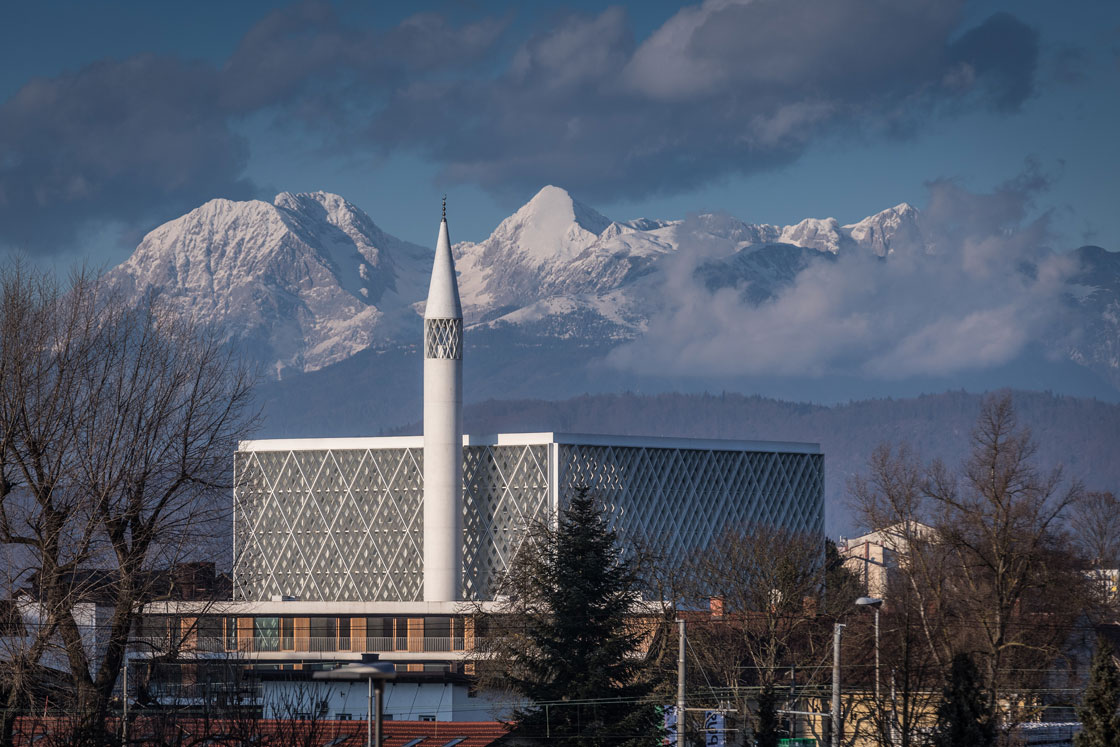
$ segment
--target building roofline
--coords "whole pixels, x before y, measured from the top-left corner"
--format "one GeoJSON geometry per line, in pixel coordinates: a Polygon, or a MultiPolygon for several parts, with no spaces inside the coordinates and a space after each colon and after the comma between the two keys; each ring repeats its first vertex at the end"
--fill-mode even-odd
{"type": "Polygon", "coordinates": [[[220,616],[293,616],[297,617],[321,615],[336,616],[398,615],[423,616],[468,615],[477,611],[488,612],[496,611],[500,607],[500,602],[444,601],[329,601],[307,600],[273,601],[224,600],[209,602],[161,601],[148,603],[144,607],[144,614],[198,614],[220,616]]]}
{"type": "MultiPolygon", "coordinates": [[[[161,601],[146,602],[141,614],[176,614],[183,615],[295,617],[316,616],[430,616],[469,615],[480,613],[501,614],[509,603],[504,600],[469,601],[335,601],[302,600],[276,601],[225,600],[205,602],[201,601],[161,601]]],[[[663,602],[642,600],[632,603],[630,614],[642,616],[661,613],[663,602]]]]}
{"type": "MultiPolygon", "coordinates": [[[[690,449],[713,451],[746,451],[815,454],[821,453],[820,443],[685,438],[654,436],[632,436],[547,432],[528,433],[468,434],[463,436],[463,446],[511,446],[559,444],[564,445],[638,447],[651,448],[690,449]]],[[[392,437],[368,437],[265,439],[241,441],[237,450],[245,452],[408,448],[423,449],[424,436],[396,436],[392,437]]]]}

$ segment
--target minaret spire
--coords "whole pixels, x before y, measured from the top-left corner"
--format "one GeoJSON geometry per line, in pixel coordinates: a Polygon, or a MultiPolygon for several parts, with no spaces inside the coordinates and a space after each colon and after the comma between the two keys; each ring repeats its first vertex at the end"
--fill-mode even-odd
{"type": "Polygon", "coordinates": [[[462,387],[463,319],[446,217],[445,195],[424,320],[424,601],[458,601],[461,595],[462,561],[462,387]]]}

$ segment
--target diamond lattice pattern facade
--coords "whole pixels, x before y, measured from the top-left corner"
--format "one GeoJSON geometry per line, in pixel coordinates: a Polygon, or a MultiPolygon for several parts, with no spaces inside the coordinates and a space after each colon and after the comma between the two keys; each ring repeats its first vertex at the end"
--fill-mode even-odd
{"type": "MultiPolygon", "coordinates": [[[[530,522],[551,520],[575,490],[586,486],[604,503],[616,530],[659,542],[672,562],[709,543],[726,527],[751,522],[765,522],[814,533],[823,531],[823,456],[815,444],[648,439],[544,433],[463,439],[463,595],[469,599],[489,599],[495,584],[509,564],[530,522]]],[[[423,597],[423,439],[399,438],[285,440],[245,442],[235,457],[235,598],[263,602],[281,596],[310,601],[417,601],[423,597]]]]}

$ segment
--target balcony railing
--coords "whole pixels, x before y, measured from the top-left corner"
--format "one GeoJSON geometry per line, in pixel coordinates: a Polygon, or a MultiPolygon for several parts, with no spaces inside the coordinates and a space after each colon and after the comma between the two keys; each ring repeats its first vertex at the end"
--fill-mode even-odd
{"type": "Polygon", "coordinates": [[[233,703],[249,703],[259,701],[263,689],[259,681],[246,680],[238,682],[200,682],[186,683],[163,681],[152,679],[147,684],[147,691],[150,696],[160,699],[166,704],[178,700],[207,701],[212,702],[216,700],[233,703]]]}
{"type": "MultiPolygon", "coordinates": [[[[230,652],[247,653],[293,652],[302,653],[320,653],[407,652],[461,652],[471,650],[481,642],[478,638],[468,639],[462,636],[454,637],[343,637],[287,636],[240,638],[236,640],[223,637],[190,636],[183,640],[179,647],[181,652],[212,653],[230,652]]],[[[171,649],[166,638],[146,638],[139,641],[138,651],[148,653],[159,653],[171,649]]]]}

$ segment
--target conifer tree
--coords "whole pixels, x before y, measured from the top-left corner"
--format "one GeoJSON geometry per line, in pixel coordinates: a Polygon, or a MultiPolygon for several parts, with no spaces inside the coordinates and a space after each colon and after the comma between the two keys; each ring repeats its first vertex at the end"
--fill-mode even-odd
{"type": "Polygon", "coordinates": [[[936,747],[959,747],[966,745],[973,747],[990,747],[995,744],[995,725],[988,702],[980,682],[980,677],[972,658],[968,654],[960,653],[954,656],[937,714],[937,722],[932,744],[936,747]]]}
{"type": "Polygon", "coordinates": [[[535,528],[519,552],[502,591],[510,600],[510,608],[488,620],[491,639],[499,639],[486,666],[515,692],[533,703],[515,713],[512,719],[517,737],[539,738],[548,736],[549,744],[589,746],[659,744],[661,730],[653,706],[645,700],[652,689],[637,653],[641,635],[626,620],[637,599],[638,578],[632,566],[626,562],[600,508],[586,490],[579,490],[562,513],[555,531],[543,526],[535,528]]]}
{"type": "Polygon", "coordinates": [[[778,697],[772,684],[767,684],[761,690],[758,697],[757,724],[755,730],[755,741],[756,747],[778,747],[780,737],[779,730],[779,719],[777,711],[778,697]]]}
{"type": "Polygon", "coordinates": [[[1120,674],[1113,660],[1113,652],[1110,645],[1101,638],[1092,662],[1089,682],[1078,711],[1078,716],[1082,723],[1082,730],[1074,738],[1074,747],[1120,747],[1120,717],[1117,713],[1120,702],[1120,674]]]}

